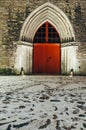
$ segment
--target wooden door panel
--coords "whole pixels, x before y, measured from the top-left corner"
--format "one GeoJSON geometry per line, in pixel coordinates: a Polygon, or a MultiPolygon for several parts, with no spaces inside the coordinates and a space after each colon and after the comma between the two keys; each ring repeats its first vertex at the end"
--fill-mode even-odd
{"type": "Polygon", "coordinates": [[[47,68],[47,73],[54,74],[59,74],[60,72],[60,45],[58,44],[48,44],[47,49],[47,64],[46,62],[47,68]]]}
{"type": "Polygon", "coordinates": [[[34,44],[34,49],[33,62],[33,73],[46,73],[46,48],[45,44],[34,44]]]}
{"type": "Polygon", "coordinates": [[[33,72],[35,73],[50,74],[59,74],[60,72],[60,45],[58,44],[34,44],[34,48],[33,61],[33,72]]]}

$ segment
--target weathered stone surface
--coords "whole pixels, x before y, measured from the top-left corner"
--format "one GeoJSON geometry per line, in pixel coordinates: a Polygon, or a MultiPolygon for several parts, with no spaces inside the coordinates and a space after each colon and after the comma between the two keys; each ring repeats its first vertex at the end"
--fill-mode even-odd
{"type": "Polygon", "coordinates": [[[83,123],[83,127],[86,128],[86,123],[83,123]]]}
{"type": "Polygon", "coordinates": [[[70,79],[68,76],[38,76],[34,75],[36,76],[0,76],[0,126],[0,130],[9,130],[13,129],[17,130],[17,129],[21,130],[25,129],[34,130],[42,129],[47,130],[55,130],[53,129],[60,130],[64,129],[67,130],[84,130],[86,127],[86,111],[84,107],[86,107],[84,103],[85,102],[86,104],[86,91],[85,93],[86,87],[86,78],[84,75],[83,77],[79,76],[70,79]],[[48,97],[48,91],[53,93],[49,95],[49,98],[46,98],[46,94],[48,97]],[[40,97],[42,97],[43,102],[40,102],[40,97]],[[63,100],[66,98],[67,96],[67,100],[63,100]],[[70,101],[73,100],[73,102],[70,101]]]}
{"type": "Polygon", "coordinates": [[[73,109],[73,114],[78,114],[79,113],[79,109],[75,109],[74,111],[73,109]]]}
{"type": "Polygon", "coordinates": [[[20,34],[21,29],[24,22],[29,15],[33,10],[37,8],[41,5],[47,2],[49,2],[56,5],[57,6],[66,14],[73,26],[75,32],[76,40],[77,43],[79,47],[79,49],[77,52],[77,57],[80,62],[81,63],[83,63],[79,66],[80,72],[80,74],[85,74],[83,68],[85,68],[86,64],[86,19],[85,21],[86,15],[86,0],[49,0],[14,0],[16,1],[10,0],[0,0],[0,66],[2,67],[6,66],[10,66],[14,64],[14,57],[15,59],[14,52],[14,42],[19,40],[20,34]],[[2,44],[6,46],[2,50],[1,46],[2,44]]]}

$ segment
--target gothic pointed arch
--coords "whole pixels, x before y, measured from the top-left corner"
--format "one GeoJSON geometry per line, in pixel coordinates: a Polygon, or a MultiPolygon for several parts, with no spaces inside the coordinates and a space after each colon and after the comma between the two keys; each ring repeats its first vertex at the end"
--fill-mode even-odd
{"type": "Polygon", "coordinates": [[[25,21],[21,30],[20,37],[20,41],[25,41],[33,43],[33,40],[36,32],[41,25],[47,21],[53,25],[59,33],[60,39],[61,39],[61,43],[65,41],[66,40],[68,41],[66,42],[72,41],[76,40],[75,39],[74,31],[72,26],[68,18],[64,12],[56,6],[48,2],[46,3],[41,6],[40,6],[36,9],[29,15],[25,21]]]}

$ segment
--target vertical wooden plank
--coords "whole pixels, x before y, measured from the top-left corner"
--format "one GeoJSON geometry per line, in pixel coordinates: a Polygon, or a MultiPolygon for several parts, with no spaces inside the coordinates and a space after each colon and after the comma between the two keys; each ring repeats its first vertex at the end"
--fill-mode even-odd
{"type": "Polygon", "coordinates": [[[55,44],[51,43],[53,44],[35,44],[34,47],[34,51],[33,66],[33,71],[34,73],[49,74],[60,74],[60,69],[61,61],[60,56],[61,58],[60,49],[60,44],[55,44]]]}
{"type": "Polygon", "coordinates": [[[60,58],[60,45],[58,44],[47,44],[47,62],[46,60],[47,64],[47,73],[50,74],[60,74],[60,63],[61,65],[60,61],[61,63],[60,58]]]}
{"type": "Polygon", "coordinates": [[[46,43],[48,43],[48,22],[46,22],[46,43]]]}
{"type": "Polygon", "coordinates": [[[33,73],[38,73],[36,74],[41,73],[43,74],[44,73],[45,75],[46,71],[46,49],[45,44],[35,44],[34,47],[33,61],[33,73]]]}

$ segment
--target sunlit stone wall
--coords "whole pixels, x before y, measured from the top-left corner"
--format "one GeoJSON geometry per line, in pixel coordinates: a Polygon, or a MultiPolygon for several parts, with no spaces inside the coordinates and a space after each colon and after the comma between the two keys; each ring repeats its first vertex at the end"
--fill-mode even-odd
{"type": "Polygon", "coordinates": [[[26,74],[31,74],[32,72],[32,50],[33,50],[32,46],[27,45],[29,46],[25,45],[17,45],[16,55],[15,58],[15,62],[14,67],[18,72],[19,73],[20,73],[22,66],[24,70],[25,75],[26,74]]]}
{"type": "MultiPolygon", "coordinates": [[[[46,3],[47,2],[51,2],[49,3],[53,4],[59,8],[63,11],[70,21],[73,27],[75,35],[75,43],[76,41],[78,48],[76,52],[74,49],[75,54],[75,58],[77,63],[77,69],[74,70],[77,70],[79,74],[83,74],[86,75],[86,0],[13,0],[0,0],[0,67],[10,67],[14,65],[18,68],[19,62],[19,59],[20,53],[18,52],[19,48],[19,44],[16,52],[17,56],[15,61],[15,54],[14,56],[15,51],[14,50],[15,46],[13,43],[18,41],[20,36],[21,29],[26,19],[30,14],[31,13],[40,6],[46,3]],[[12,60],[11,59],[11,58],[14,59],[14,61],[12,60]],[[16,62],[17,60],[18,62],[16,62]],[[79,66],[79,70],[78,68],[79,66]]],[[[24,66],[25,72],[27,67],[28,72],[30,72],[30,74],[32,70],[32,66],[30,65],[26,67],[25,68],[26,64],[29,64],[29,60],[28,62],[22,64],[21,66],[24,66]]],[[[67,72],[68,74],[68,72],[71,67],[66,71],[66,65],[65,68],[63,64],[61,65],[62,71],[62,73],[67,72]]],[[[61,58],[62,56],[62,64],[64,60],[66,62],[64,58],[63,60],[64,54],[64,50],[67,50],[68,46],[67,48],[63,47],[65,48],[62,48],[63,52],[61,58]]],[[[66,42],[68,40],[66,39],[62,42],[66,42]]],[[[23,57],[24,61],[26,58],[24,55],[23,57]]],[[[32,58],[30,63],[31,65],[32,63],[32,58]]],[[[28,52],[27,56],[28,58],[29,50],[28,52]]],[[[32,48],[31,46],[28,48],[32,48]]],[[[24,50],[28,50],[26,49],[24,48],[24,50]]],[[[76,65],[75,63],[75,67],[76,69],[76,65]]],[[[24,46],[27,47],[27,45],[24,46]]],[[[26,41],[27,43],[27,38],[26,41]]],[[[75,45],[74,47],[76,48],[75,45]]],[[[29,40],[31,40],[30,38],[29,40]]],[[[24,53],[26,53],[25,51],[24,53]]],[[[19,68],[20,70],[20,67],[19,68]]]]}
{"type": "Polygon", "coordinates": [[[73,69],[75,74],[78,74],[79,72],[79,65],[77,57],[78,46],[69,46],[65,47],[62,47],[61,50],[61,70],[62,74],[69,74],[71,69],[73,69]]]}

